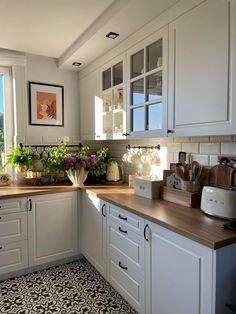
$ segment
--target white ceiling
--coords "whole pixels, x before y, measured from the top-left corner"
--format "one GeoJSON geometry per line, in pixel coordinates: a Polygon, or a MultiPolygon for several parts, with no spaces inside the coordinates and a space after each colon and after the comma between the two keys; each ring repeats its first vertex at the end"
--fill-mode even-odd
{"type": "Polygon", "coordinates": [[[85,66],[94,59],[117,45],[148,22],[159,15],[168,8],[178,2],[178,0],[0,0],[0,48],[8,49],[35,54],[57,58],[60,66],[66,68],[74,68],[70,65],[75,61],[82,62],[83,66],[81,68],[85,66]],[[115,40],[110,40],[104,36],[110,31],[116,32],[121,35],[115,40]]]}

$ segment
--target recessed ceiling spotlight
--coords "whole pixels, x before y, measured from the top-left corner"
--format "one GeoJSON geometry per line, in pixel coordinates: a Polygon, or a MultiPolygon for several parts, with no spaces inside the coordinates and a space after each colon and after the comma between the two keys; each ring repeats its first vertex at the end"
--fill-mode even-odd
{"type": "Polygon", "coordinates": [[[110,32],[105,36],[111,39],[116,39],[119,35],[119,34],[114,32],[110,32]]]}
{"type": "Polygon", "coordinates": [[[78,67],[82,65],[82,63],[80,62],[73,62],[72,64],[73,66],[77,66],[78,67]]]}

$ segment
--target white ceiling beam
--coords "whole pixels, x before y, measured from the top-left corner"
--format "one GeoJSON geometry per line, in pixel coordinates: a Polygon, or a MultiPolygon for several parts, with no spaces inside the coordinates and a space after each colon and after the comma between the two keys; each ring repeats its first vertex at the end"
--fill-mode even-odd
{"type": "Polygon", "coordinates": [[[126,5],[127,5],[130,0],[114,0],[110,6],[84,31],[66,50],[58,59],[57,62],[58,67],[60,67],[70,59],[79,49],[81,47],[89,40],[90,40],[93,35],[108,21],[120,10],[126,5]]]}

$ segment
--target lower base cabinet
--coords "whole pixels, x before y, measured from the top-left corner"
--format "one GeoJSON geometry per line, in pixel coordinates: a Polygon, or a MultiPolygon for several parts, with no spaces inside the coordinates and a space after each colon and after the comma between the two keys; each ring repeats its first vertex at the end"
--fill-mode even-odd
{"type": "Polygon", "coordinates": [[[80,223],[81,252],[96,269],[106,278],[106,204],[101,200],[95,196],[82,192],[81,195],[80,221],[80,223]]]}
{"type": "Polygon", "coordinates": [[[27,241],[20,241],[18,242],[14,242],[1,244],[0,247],[0,275],[20,270],[28,267],[28,254],[27,250],[28,248],[27,241]]]}
{"type": "Polygon", "coordinates": [[[143,226],[144,219],[111,204],[107,203],[107,279],[111,284],[128,302],[138,313],[144,313],[145,304],[144,285],[145,280],[144,267],[144,249],[143,226]]]}
{"type": "Polygon", "coordinates": [[[201,245],[180,236],[153,223],[147,222],[150,236],[147,239],[145,247],[146,259],[146,314],[167,314],[171,313],[180,314],[208,314],[212,313],[212,274],[213,251],[201,245]]]}
{"type": "Polygon", "coordinates": [[[34,266],[58,260],[78,254],[78,239],[77,196],[77,192],[64,192],[66,193],[46,194],[48,195],[34,196],[29,198],[28,211],[28,215],[29,261],[29,266],[34,266]]]}

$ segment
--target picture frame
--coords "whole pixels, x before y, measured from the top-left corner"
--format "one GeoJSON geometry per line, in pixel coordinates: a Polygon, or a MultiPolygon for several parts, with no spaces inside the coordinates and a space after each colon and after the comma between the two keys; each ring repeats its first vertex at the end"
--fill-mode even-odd
{"type": "Polygon", "coordinates": [[[64,127],[64,87],[60,85],[49,84],[29,81],[29,125],[45,126],[64,127]]]}

